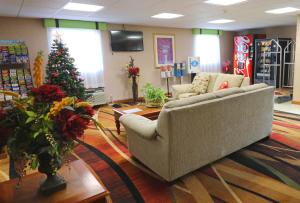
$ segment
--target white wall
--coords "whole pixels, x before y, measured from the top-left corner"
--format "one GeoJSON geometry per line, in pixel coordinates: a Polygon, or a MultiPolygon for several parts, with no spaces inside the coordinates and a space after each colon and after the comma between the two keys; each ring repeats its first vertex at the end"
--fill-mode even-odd
{"type": "Polygon", "coordinates": [[[297,28],[296,41],[299,43],[296,43],[296,47],[295,64],[294,81],[294,85],[293,100],[295,103],[300,104],[300,14],[297,18],[297,28]]]}
{"type": "MultiPolygon", "coordinates": [[[[144,37],[144,51],[140,52],[112,52],[110,45],[109,35],[108,31],[102,32],[104,60],[104,78],[105,88],[108,95],[113,97],[113,100],[127,99],[132,97],[131,92],[131,85],[126,73],[124,70],[125,64],[129,62],[129,57],[132,56],[135,60],[136,65],[141,68],[139,83],[140,91],[143,84],[150,83],[158,87],[163,87],[166,91],[166,80],[160,78],[160,70],[154,67],[153,34],[157,33],[164,34],[174,34],[175,36],[176,62],[186,61],[189,56],[193,56],[194,44],[194,40],[191,29],[183,29],[169,28],[127,25],[124,27],[128,30],[132,30],[143,31],[144,37]]],[[[226,32],[220,37],[221,53],[221,60],[224,61],[232,58],[233,46],[233,32],[226,32]]],[[[109,29],[122,29],[122,25],[109,24],[109,29]]],[[[179,80],[171,79],[171,84],[179,84],[179,80]]],[[[189,82],[190,78],[188,77],[184,77],[184,82],[189,82]]]]}

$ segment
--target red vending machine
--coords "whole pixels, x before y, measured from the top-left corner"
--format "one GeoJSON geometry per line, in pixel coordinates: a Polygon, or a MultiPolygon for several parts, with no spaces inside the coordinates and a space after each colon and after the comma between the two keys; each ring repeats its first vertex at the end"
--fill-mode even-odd
{"type": "Polygon", "coordinates": [[[253,78],[254,70],[253,72],[254,66],[254,55],[255,57],[254,49],[254,45],[255,39],[262,39],[266,38],[266,35],[262,34],[258,35],[254,35],[248,34],[249,35],[235,36],[234,39],[234,55],[233,62],[234,74],[243,75],[246,77],[250,77],[252,85],[254,76],[253,78]]]}

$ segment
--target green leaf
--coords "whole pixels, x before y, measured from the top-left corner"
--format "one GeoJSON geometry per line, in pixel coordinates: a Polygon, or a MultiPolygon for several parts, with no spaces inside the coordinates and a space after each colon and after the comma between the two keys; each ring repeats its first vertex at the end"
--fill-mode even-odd
{"type": "Polygon", "coordinates": [[[27,124],[33,121],[34,121],[34,117],[28,117],[25,123],[27,124]]]}
{"type": "Polygon", "coordinates": [[[25,111],[26,114],[30,117],[36,117],[36,113],[32,111],[25,111]]]}
{"type": "Polygon", "coordinates": [[[38,166],[38,161],[37,156],[33,156],[32,159],[32,161],[31,168],[35,170],[38,166]]]}
{"type": "Polygon", "coordinates": [[[34,140],[42,131],[42,129],[40,129],[40,130],[34,133],[33,136],[34,140]]]}

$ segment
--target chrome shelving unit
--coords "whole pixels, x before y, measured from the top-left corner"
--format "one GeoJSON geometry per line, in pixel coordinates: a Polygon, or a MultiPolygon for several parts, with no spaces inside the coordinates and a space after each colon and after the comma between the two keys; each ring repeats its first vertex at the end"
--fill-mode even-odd
{"type": "Polygon", "coordinates": [[[284,49],[283,58],[283,62],[282,81],[282,87],[287,88],[293,88],[294,76],[295,57],[295,53],[296,45],[295,41],[291,40],[284,49]]]}
{"type": "Polygon", "coordinates": [[[279,38],[277,39],[259,39],[255,41],[255,56],[254,79],[254,83],[265,83],[269,85],[274,86],[278,88],[284,87],[288,87],[292,86],[293,77],[295,45],[291,39],[285,39],[279,38]]]}

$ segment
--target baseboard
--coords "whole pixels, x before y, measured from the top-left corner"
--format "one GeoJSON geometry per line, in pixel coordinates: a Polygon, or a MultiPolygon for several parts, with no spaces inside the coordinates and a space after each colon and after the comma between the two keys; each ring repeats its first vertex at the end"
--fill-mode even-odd
{"type": "Polygon", "coordinates": [[[293,100],[292,103],[293,104],[300,105],[300,101],[293,100]]]}

